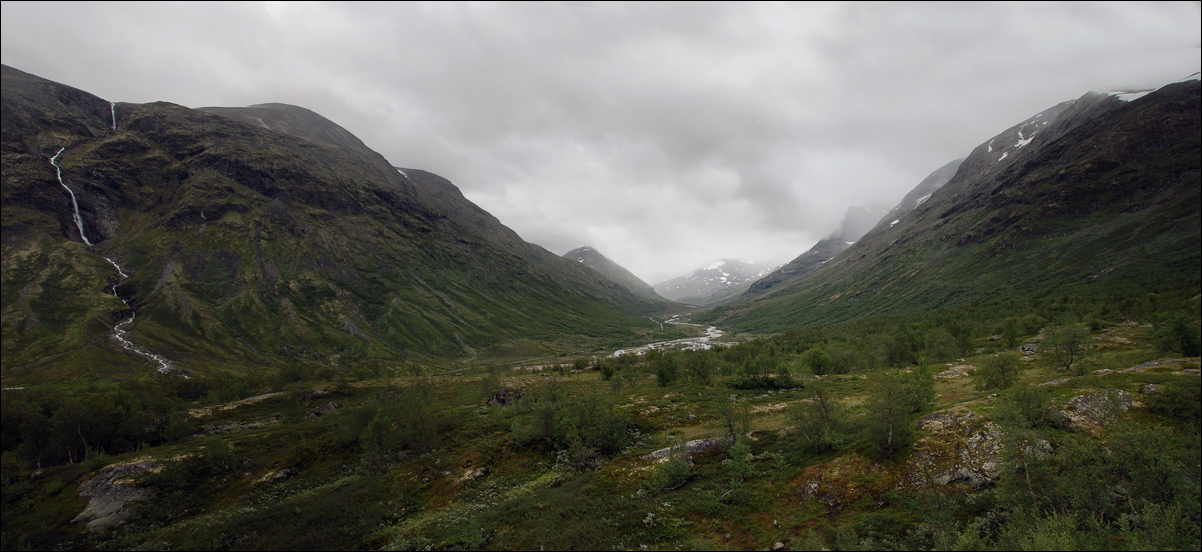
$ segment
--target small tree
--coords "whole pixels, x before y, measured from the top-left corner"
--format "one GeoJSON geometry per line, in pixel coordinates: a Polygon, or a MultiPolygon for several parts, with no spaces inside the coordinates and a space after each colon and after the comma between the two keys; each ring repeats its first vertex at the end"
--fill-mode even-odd
{"type": "Polygon", "coordinates": [[[793,407],[790,414],[796,426],[796,432],[800,446],[804,449],[816,452],[841,449],[848,441],[847,428],[848,415],[846,409],[821,382],[808,386],[806,399],[793,407]]]}
{"type": "Polygon", "coordinates": [[[910,373],[905,375],[900,378],[902,385],[902,391],[913,414],[934,407],[938,397],[934,387],[934,373],[924,357],[920,356],[918,360],[918,365],[912,369],[910,373]]]}
{"type": "Polygon", "coordinates": [[[1003,322],[1001,334],[1003,338],[1004,343],[1007,348],[1014,348],[1018,343],[1018,338],[1019,332],[1017,319],[1013,317],[1008,317],[1003,322]]]}
{"type": "Polygon", "coordinates": [[[746,437],[739,437],[729,451],[729,462],[727,467],[731,478],[732,487],[739,486],[753,475],[752,455],[750,443],[746,437]]]}
{"type": "Polygon", "coordinates": [[[924,345],[925,355],[937,362],[943,362],[952,359],[961,354],[961,348],[955,337],[945,329],[941,328],[935,328],[927,332],[924,345]]]}
{"type": "Polygon", "coordinates": [[[995,356],[988,357],[983,364],[976,372],[973,377],[975,386],[978,391],[983,391],[995,389],[1002,390],[1010,388],[1015,382],[1021,365],[1018,355],[1014,353],[1003,353],[995,356]]]}
{"type": "Polygon", "coordinates": [[[725,426],[729,437],[733,439],[750,432],[750,417],[749,408],[746,402],[740,403],[737,396],[732,394],[727,401],[719,400],[718,409],[720,419],[725,426]]]}
{"type": "Polygon", "coordinates": [[[285,390],[288,396],[303,406],[308,407],[314,395],[314,389],[309,385],[299,382],[288,384],[285,390]]]}
{"type": "Polygon", "coordinates": [[[677,355],[670,353],[665,353],[654,363],[654,370],[657,377],[657,381],[659,385],[665,387],[674,384],[679,376],[679,366],[677,355]]]}
{"type": "Polygon", "coordinates": [[[832,365],[832,358],[823,347],[819,345],[811,348],[803,353],[801,357],[802,363],[808,367],[814,375],[824,375],[828,373],[832,365]]]}
{"type": "Polygon", "coordinates": [[[604,358],[599,361],[599,366],[601,373],[602,380],[609,381],[616,375],[618,367],[616,361],[615,363],[612,359],[604,358]]]}
{"type": "Polygon", "coordinates": [[[865,434],[869,453],[879,459],[892,458],[910,446],[915,438],[912,426],[913,404],[913,395],[903,378],[893,374],[882,374],[876,380],[866,405],[869,414],[865,428],[865,434]]]}
{"type": "Polygon", "coordinates": [[[1077,376],[1083,375],[1084,371],[1073,367],[1077,364],[1087,356],[1091,350],[1091,341],[1088,333],[1081,325],[1074,323],[1069,323],[1053,329],[1044,340],[1045,349],[1052,357],[1055,363],[1077,376]]]}
{"type": "Polygon", "coordinates": [[[739,437],[729,451],[729,457],[725,462],[729,477],[730,487],[718,500],[724,500],[727,496],[741,488],[746,481],[754,475],[753,458],[749,441],[744,437],[739,437]]]}

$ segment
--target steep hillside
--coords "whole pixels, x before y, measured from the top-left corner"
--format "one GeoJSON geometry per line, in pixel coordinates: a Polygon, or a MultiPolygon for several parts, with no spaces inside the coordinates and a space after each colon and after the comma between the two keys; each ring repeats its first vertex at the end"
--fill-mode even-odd
{"type": "MultiPolygon", "coordinates": [[[[844,217],[839,229],[835,234],[818,242],[804,253],[788,263],[778,268],[771,273],[752,283],[744,294],[750,296],[756,295],[783,282],[815,270],[851,246],[875,225],[878,220],[869,209],[862,207],[850,207],[844,217]]],[[[889,215],[895,214],[914,192],[910,192],[900,205],[889,212],[889,215]]],[[[936,172],[922,182],[927,183],[940,171],[936,172]]],[[[945,178],[938,186],[946,182],[945,178]]]]}
{"type": "Polygon", "coordinates": [[[620,265],[609,259],[596,250],[588,246],[584,246],[565,253],[562,257],[581,264],[595,270],[611,281],[619,284],[638,297],[654,301],[663,301],[664,298],[659,296],[649,285],[620,265]]]}
{"type": "Polygon", "coordinates": [[[1040,113],[977,147],[962,163],[951,180],[908,214],[882,224],[819,270],[799,275],[736,305],[715,310],[708,318],[742,330],[769,331],[889,313],[910,313],[975,301],[1019,300],[1053,296],[1112,296],[1200,286],[1200,168],[1202,161],[1199,81],[1176,83],[1129,102],[1114,96],[1093,92],[1040,113]]]}
{"type": "MultiPolygon", "coordinates": [[[[898,205],[885,214],[876,224],[892,224],[892,221],[900,219],[927,201],[933,193],[944,186],[953,178],[964,159],[957,159],[941,167],[926,177],[912,190],[905,195],[898,205]]],[[[865,233],[873,228],[867,228],[865,233]]]]}
{"type": "Polygon", "coordinates": [[[3,367],[5,381],[67,373],[117,371],[147,363],[112,338],[114,324],[138,314],[126,329],[130,340],[182,367],[255,365],[283,360],[395,360],[419,356],[467,357],[482,348],[522,339],[563,339],[586,343],[629,339],[651,327],[643,314],[659,307],[636,297],[593,271],[525,242],[439,176],[412,169],[402,173],[344,129],[308,110],[277,104],[241,109],[194,110],[171,104],[111,104],[96,96],[7,67],[3,67],[3,367]]]}
{"type": "Polygon", "coordinates": [[[774,263],[760,262],[753,262],[735,259],[723,259],[711,263],[688,274],[655,285],[654,288],[657,293],[672,300],[694,305],[712,305],[743,293],[751,285],[771,272],[775,267],[774,263]]]}

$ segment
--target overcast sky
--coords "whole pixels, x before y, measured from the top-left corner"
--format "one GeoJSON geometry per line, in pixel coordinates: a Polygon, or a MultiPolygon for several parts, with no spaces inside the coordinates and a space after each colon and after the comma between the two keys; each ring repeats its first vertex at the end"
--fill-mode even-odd
{"type": "Polygon", "coordinates": [[[468,197],[527,239],[559,254],[587,243],[653,285],[723,257],[786,262],[834,230],[848,205],[891,207],[926,175],[1012,125],[1050,106],[1092,90],[1141,89],[1181,79],[1202,66],[1202,12],[1198,3],[1000,4],[725,4],[717,3],[619,4],[575,1],[489,4],[328,4],[2,3],[2,63],[124,103],[166,100],[192,107],[284,102],[308,107],[350,130],[397,166],[425,169],[451,179],[468,197]]]}

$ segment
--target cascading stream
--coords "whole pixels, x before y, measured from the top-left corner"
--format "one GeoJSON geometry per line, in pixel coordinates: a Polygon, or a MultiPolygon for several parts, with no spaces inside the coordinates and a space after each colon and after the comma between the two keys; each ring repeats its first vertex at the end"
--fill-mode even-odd
{"type": "Polygon", "coordinates": [[[87,238],[80,213],[77,198],[71,189],[64,184],[61,173],[61,169],[57,164],[57,159],[65,150],[65,146],[50,159],[50,163],[55,167],[57,178],[60,184],[69,194],[73,205],[73,218],[81,237],[82,241],[89,247],[93,245],[87,238]]]}
{"type": "MultiPolygon", "coordinates": [[[[128,340],[126,336],[128,332],[125,328],[134,321],[137,313],[131,313],[130,317],[114,327],[113,336],[125,349],[150,359],[159,364],[159,372],[167,372],[171,367],[170,362],[161,356],[141,349],[128,340]]],[[[62,178],[61,169],[57,164],[58,157],[65,151],[65,146],[50,159],[51,165],[55,167],[57,178],[61,186],[67,191],[71,198],[73,206],[73,217],[83,242],[90,247],[94,245],[87,238],[80,213],[77,199],[74,193],[64,182],[62,178]]],[[[119,264],[112,259],[102,255],[102,257],[116,269],[122,281],[128,277],[119,264]]],[[[119,296],[116,291],[120,281],[112,286],[111,293],[120,300],[128,308],[130,304],[119,296]]],[[[113,125],[115,130],[116,121],[114,108],[114,120],[113,125]]]]}
{"type": "Polygon", "coordinates": [[[115,112],[115,102],[110,102],[110,106],[112,118],[112,130],[116,131],[116,126],[117,122],[115,112]]]}

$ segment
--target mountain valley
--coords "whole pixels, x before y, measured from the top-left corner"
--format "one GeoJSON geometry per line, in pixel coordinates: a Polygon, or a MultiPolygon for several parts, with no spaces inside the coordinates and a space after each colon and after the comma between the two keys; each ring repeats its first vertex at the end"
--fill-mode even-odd
{"type": "Polygon", "coordinates": [[[0,547],[7,549],[388,549],[1098,550],[1198,549],[1202,538],[1199,416],[1202,403],[1202,83],[1191,79],[1139,94],[1091,93],[1043,110],[931,173],[888,212],[849,207],[839,229],[783,266],[724,259],[653,287],[587,245],[560,256],[525,240],[437,174],[391,163],[346,129],[307,108],[273,102],[238,108],[114,102],[4,65],[3,69],[0,369],[0,547]]]}

